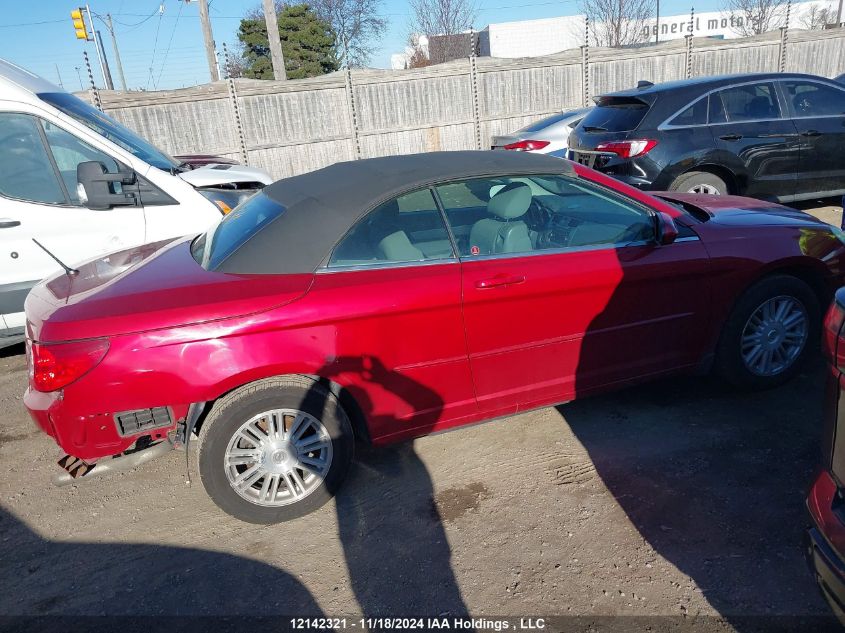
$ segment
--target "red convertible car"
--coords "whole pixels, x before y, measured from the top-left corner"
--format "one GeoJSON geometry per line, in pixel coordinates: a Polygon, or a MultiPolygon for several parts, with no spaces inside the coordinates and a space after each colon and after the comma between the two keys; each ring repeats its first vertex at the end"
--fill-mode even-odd
{"type": "Polygon", "coordinates": [[[689,194],[648,195],[587,168],[547,156],[505,152],[444,152],[341,163],[269,185],[202,235],[116,253],[42,282],[28,295],[26,306],[30,383],[24,401],[36,423],[65,450],[59,484],[133,466],[198,437],[198,471],[207,492],[224,511],[249,522],[270,523],[295,518],[320,506],[337,490],[352,460],[354,440],[383,444],[569,400],[674,372],[716,370],[733,384],[755,388],[773,386],[790,377],[819,338],[821,314],[835,288],[845,283],[843,232],[800,212],[757,200],[689,194]]]}

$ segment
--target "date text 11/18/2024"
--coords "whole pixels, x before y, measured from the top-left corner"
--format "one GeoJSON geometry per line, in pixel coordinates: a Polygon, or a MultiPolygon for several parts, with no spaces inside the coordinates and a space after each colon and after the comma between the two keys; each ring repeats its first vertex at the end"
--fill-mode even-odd
{"type": "Polygon", "coordinates": [[[289,619],[292,630],[324,630],[328,629],[343,630],[355,629],[370,630],[472,630],[476,631],[539,630],[545,629],[545,620],[540,618],[498,619],[455,617],[419,617],[396,618],[384,617],[340,618],[320,617],[316,618],[297,617],[289,619]]]}

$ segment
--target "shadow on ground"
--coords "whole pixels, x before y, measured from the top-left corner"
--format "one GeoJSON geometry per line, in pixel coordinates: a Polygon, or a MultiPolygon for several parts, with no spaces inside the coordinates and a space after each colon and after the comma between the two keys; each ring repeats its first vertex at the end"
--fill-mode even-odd
{"type": "MultiPolygon", "coordinates": [[[[823,380],[823,364],[817,358],[808,370],[783,388],[765,392],[737,393],[713,378],[675,378],[557,407],[588,453],[606,486],[651,548],[698,584],[709,603],[739,631],[764,630],[819,630],[836,627],[804,561],[802,539],[808,520],[803,499],[819,458],[823,380]],[[807,628],[794,621],[769,619],[764,616],[823,616],[807,628]]],[[[693,615],[679,602],[677,615],[693,615]]]]}

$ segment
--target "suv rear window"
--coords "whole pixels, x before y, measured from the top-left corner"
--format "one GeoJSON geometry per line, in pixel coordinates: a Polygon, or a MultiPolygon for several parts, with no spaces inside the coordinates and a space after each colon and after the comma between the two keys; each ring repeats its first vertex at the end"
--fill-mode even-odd
{"type": "Polygon", "coordinates": [[[581,123],[581,128],[588,132],[621,132],[634,130],[641,122],[651,105],[639,98],[631,97],[612,97],[599,97],[596,102],[596,107],[591,110],[581,123]]]}

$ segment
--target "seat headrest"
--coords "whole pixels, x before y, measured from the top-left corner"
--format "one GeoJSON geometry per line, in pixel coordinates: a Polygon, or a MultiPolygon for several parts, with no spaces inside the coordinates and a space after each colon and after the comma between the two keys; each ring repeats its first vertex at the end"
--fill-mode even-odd
{"type": "Polygon", "coordinates": [[[488,202],[487,209],[490,214],[503,219],[513,219],[521,217],[527,212],[532,200],[532,195],[530,187],[526,183],[515,182],[507,185],[497,192],[488,202]]]}

